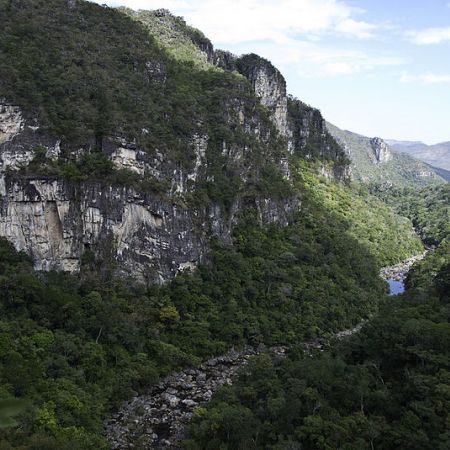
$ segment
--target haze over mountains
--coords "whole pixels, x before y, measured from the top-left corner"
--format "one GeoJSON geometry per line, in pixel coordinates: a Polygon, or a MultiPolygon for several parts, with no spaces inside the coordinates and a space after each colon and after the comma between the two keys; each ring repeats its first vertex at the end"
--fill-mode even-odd
{"type": "Polygon", "coordinates": [[[450,141],[429,145],[419,141],[409,141],[387,140],[385,141],[396,151],[407,153],[433,166],[445,169],[450,171],[450,141]]]}

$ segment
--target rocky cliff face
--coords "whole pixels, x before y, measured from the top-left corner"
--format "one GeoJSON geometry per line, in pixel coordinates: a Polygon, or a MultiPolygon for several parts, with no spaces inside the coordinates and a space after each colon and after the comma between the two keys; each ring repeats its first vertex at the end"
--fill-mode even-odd
{"type": "Polygon", "coordinates": [[[393,157],[392,153],[386,143],[380,138],[374,136],[370,141],[375,159],[376,162],[381,164],[390,161],[393,157]]]}
{"type": "Polygon", "coordinates": [[[330,123],[326,123],[328,130],[339,143],[348,155],[351,161],[351,175],[353,179],[359,181],[373,185],[390,186],[394,185],[399,187],[412,186],[410,187],[424,186],[442,183],[444,180],[431,170],[431,167],[407,155],[391,151],[390,147],[380,138],[371,138],[354,133],[346,130],[342,130],[330,123]]]}
{"type": "Polygon", "coordinates": [[[281,136],[287,140],[290,151],[292,148],[292,132],[289,126],[288,119],[286,84],[284,77],[281,74],[270,62],[254,54],[242,56],[235,62],[238,69],[250,82],[256,95],[260,100],[261,104],[267,108],[270,113],[271,118],[281,136]]]}
{"type": "Polygon", "coordinates": [[[182,270],[193,267],[206,256],[211,235],[230,243],[232,229],[242,212],[250,207],[256,211],[259,222],[286,224],[297,203],[295,194],[281,196],[267,188],[276,177],[278,185],[290,183],[288,156],[294,152],[309,158],[320,158],[336,163],[329,176],[342,177],[340,150],[324,129],[322,115],[312,108],[293,115],[283,75],[266,60],[255,55],[237,57],[226,52],[216,51],[204,36],[164,10],[147,13],[121,12],[80,1],[55,0],[49,8],[34,0],[27,7],[5,10],[10,30],[15,30],[29,7],[41,33],[29,36],[22,44],[33,51],[42,68],[53,67],[47,74],[48,85],[28,89],[36,80],[35,75],[24,72],[26,90],[17,80],[16,73],[23,69],[19,61],[11,76],[0,81],[0,100],[0,234],[31,255],[38,269],[76,271],[87,259],[114,268],[117,272],[151,282],[163,282],[182,270]],[[95,77],[86,72],[83,82],[91,89],[78,91],[79,67],[72,67],[75,61],[89,65],[77,52],[77,44],[66,48],[60,39],[52,38],[60,32],[58,21],[67,18],[67,7],[76,5],[65,30],[68,39],[88,41],[95,61],[102,57],[103,65],[95,65],[95,77]],[[160,38],[173,43],[168,53],[148,37],[156,30],[160,38]],[[106,168],[108,177],[87,169],[89,157],[106,168]],[[72,76],[51,82],[56,67],[67,68],[72,76]],[[98,33],[104,33],[106,23],[111,42],[98,39],[98,33]],[[45,100],[62,92],[69,95],[54,102],[45,100]],[[36,44],[44,33],[49,49],[36,44]],[[134,36],[134,46],[122,45],[130,35],[134,36]],[[60,82],[67,84],[64,89],[51,93],[60,82]],[[32,90],[43,90],[41,97],[31,95],[32,90]],[[194,62],[185,63],[186,55],[193,54],[194,62]],[[117,59],[118,46],[123,54],[117,59]],[[67,123],[73,124],[75,129],[68,129],[67,123]],[[271,179],[263,179],[269,172],[271,179]]]}
{"type": "MultiPolygon", "coordinates": [[[[67,158],[80,157],[86,150],[82,148],[75,151],[61,150],[59,141],[40,133],[35,120],[25,120],[20,107],[3,103],[0,108],[0,235],[8,238],[20,250],[24,250],[32,256],[38,270],[78,271],[84,255],[92,254],[98,264],[113,265],[117,272],[149,282],[163,282],[183,270],[195,267],[207,253],[209,236],[216,235],[229,242],[232,228],[241,210],[248,206],[256,207],[261,223],[287,223],[289,214],[295,207],[294,198],[281,203],[269,197],[246,199],[236,196],[228,213],[215,203],[190,208],[183,200],[184,196],[195,191],[195,186],[213,176],[208,170],[208,135],[195,134],[189,141],[194,159],[189,169],[157,152],[151,156],[133,143],[121,138],[110,138],[103,146],[116,168],[159,180],[170,180],[165,192],[157,194],[146,193],[132,187],[116,185],[94,180],[82,182],[51,176],[42,176],[22,173],[33,160],[36,148],[45,148],[48,158],[67,158]]],[[[246,164],[251,152],[245,145],[229,144],[223,140],[222,153],[225,164],[245,182],[252,174],[251,166],[246,164]]],[[[252,116],[248,121],[241,118],[249,133],[261,133],[265,126],[252,116]]],[[[287,171],[285,163],[280,161],[282,171],[287,171]]]]}

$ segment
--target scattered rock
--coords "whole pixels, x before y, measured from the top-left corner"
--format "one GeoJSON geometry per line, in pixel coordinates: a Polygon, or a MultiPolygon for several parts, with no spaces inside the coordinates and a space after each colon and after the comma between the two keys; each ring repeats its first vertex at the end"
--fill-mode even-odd
{"type": "Polygon", "coordinates": [[[246,365],[251,357],[260,353],[270,351],[276,356],[283,357],[287,351],[286,347],[279,346],[268,349],[263,346],[256,348],[248,346],[239,351],[232,350],[226,354],[206,361],[197,368],[190,368],[178,373],[173,373],[151,389],[147,394],[137,396],[123,405],[121,410],[106,423],[106,433],[112,449],[126,449],[135,448],[135,442],[145,442],[145,447],[154,449],[179,448],[179,444],[183,436],[183,429],[192,416],[193,410],[196,406],[209,401],[214,393],[225,384],[231,384],[238,370],[246,365]]]}
{"type": "Polygon", "coordinates": [[[407,273],[416,262],[422,260],[425,256],[429,250],[427,250],[420,254],[416,255],[401,262],[395,265],[382,268],[380,272],[380,276],[385,280],[392,279],[398,281],[403,281],[403,280],[407,273]]]}

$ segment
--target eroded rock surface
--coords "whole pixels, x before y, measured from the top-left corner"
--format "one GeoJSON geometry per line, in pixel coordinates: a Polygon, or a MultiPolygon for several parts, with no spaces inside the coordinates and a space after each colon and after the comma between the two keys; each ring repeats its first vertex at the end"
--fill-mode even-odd
{"type": "MultiPolygon", "coordinates": [[[[146,394],[138,396],[123,405],[119,413],[110,419],[106,425],[106,433],[112,449],[154,449],[179,448],[180,441],[183,437],[183,429],[192,416],[194,408],[209,401],[214,393],[223,385],[232,383],[232,379],[240,368],[244,367],[252,356],[268,350],[262,346],[257,348],[247,347],[240,351],[233,350],[222,356],[210,359],[197,368],[192,368],[170,375],[146,394]]],[[[270,352],[278,357],[285,357],[286,347],[271,347],[270,352]]]]}
{"type": "MultiPolygon", "coordinates": [[[[158,149],[151,152],[146,151],[133,141],[121,135],[104,138],[102,152],[110,158],[116,168],[162,185],[161,192],[144,191],[135,187],[93,180],[80,182],[55,176],[43,176],[26,169],[33,161],[38,151],[50,161],[79,161],[93,149],[94,143],[88,142],[82,146],[72,147],[61,144],[60,140],[41,131],[37,120],[26,116],[18,106],[0,103],[0,234],[12,242],[18,250],[24,250],[32,257],[37,270],[54,270],[77,271],[86,252],[90,252],[100,266],[115,263],[115,272],[147,282],[164,282],[183,270],[194,267],[207,255],[209,237],[214,234],[228,243],[231,238],[231,231],[241,211],[248,206],[256,207],[260,224],[276,222],[285,225],[296,204],[294,197],[281,201],[268,197],[242,198],[237,194],[227,212],[215,202],[194,207],[187,204],[184,197],[194,192],[198,183],[215,182],[208,170],[209,135],[204,132],[195,132],[186,142],[187,163],[183,164],[158,149]]],[[[223,163],[229,173],[239,175],[243,183],[254,176],[251,160],[252,150],[247,145],[236,143],[230,144],[224,141],[222,145],[223,163]]],[[[268,146],[272,130],[255,115],[239,118],[247,133],[257,136],[262,145],[268,146]]],[[[288,177],[287,159],[282,157],[274,162],[288,177]]],[[[245,109],[245,104],[240,100],[229,107],[245,109]]]]}
{"type": "Polygon", "coordinates": [[[375,161],[378,163],[385,163],[393,159],[393,155],[387,144],[380,138],[374,136],[370,141],[374,154],[375,161]]]}
{"type": "Polygon", "coordinates": [[[421,260],[427,255],[427,251],[420,254],[415,255],[395,265],[382,268],[380,272],[381,277],[386,280],[391,279],[399,281],[402,281],[405,277],[407,273],[416,262],[421,260]]]}

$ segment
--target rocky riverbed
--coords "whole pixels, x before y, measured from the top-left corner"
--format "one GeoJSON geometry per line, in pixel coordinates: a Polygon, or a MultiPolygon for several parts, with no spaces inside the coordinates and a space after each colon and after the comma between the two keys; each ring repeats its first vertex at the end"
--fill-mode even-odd
{"type": "MultiPolygon", "coordinates": [[[[214,393],[225,384],[231,384],[233,378],[241,368],[247,364],[250,358],[264,352],[270,352],[276,357],[285,357],[287,348],[282,346],[269,348],[262,346],[258,348],[247,346],[240,350],[232,350],[224,355],[208,360],[198,367],[171,374],[144,394],[135,397],[129,401],[124,403],[119,412],[112,417],[105,425],[107,437],[109,441],[111,449],[178,449],[183,436],[183,429],[194,413],[194,408],[209,401],[214,393]]],[[[426,251],[393,266],[383,268],[380,273],[381,277],[387,280],[402,280],[414,263],[422,259],[426,255],[426,251]]],[[[336,333],[334,337],[338,339],[343,339],[359,331],[363,325],[362,322],[353,328],[336,333]]],[[[321,349],[323,345],[323,340],[319,339],[305,343],[305,350],[321,349]]]]}
{"type": "MultiPolygon", "coordinates": [[[[257,347],[247,346],[238,351],[234,349],[224,355],[210,359],[198,367],[171,374],[152,388],[145,394],[137,396],[123,404],[119,412],[112,417],[105,425],[106,433],[111,449],[140,449],[179,449],[183,435],[184,427],[191,418],[196,407],[209,401],[214,393],[225,384],[231,384],[238,371],[247,364],[251,357],[268,352],[276,358],[284,358],[288,348],[283,346],[267,347],[261,345],[257,347]]],[[[316,339],[311,341],[304,342],[305,351],[321,350],[327,340],[321,339],[316,339]]],[[[344,339],[359,331],[364,326],[362,322],[353,328],[336,333],[333,338],[344,339]]]]}
{"type": "Polygon", "coordinates": [[[137,396],[123,405],[120,411],[106,423],[106,433],[112,449],[174,449],[179,448],[179,443],[183,436],[183,428],[192,416],[195,407],[209,401],[214,393],[223,385],[230,384],[237,371],[246,365],[251,357],[267,351],[271,352],[275,357],[284,357],[287,348],[281,346],[268,349],[263,346],[257,348],[248,346],[239,351],[232,350],[226,354],[206,361],[201,366],[172,374],[155,386],[146,394],[137,396]]]}
{"type": "Polygon", "coordinates": [[[424,251],[423,253],[413,256],[395,265],[382,268],[380,272],[381,277],[386,280],[390,280],[403,281],[403,280],[407,273],[416,262],[422,260],[428,251],[424,251]]]}

